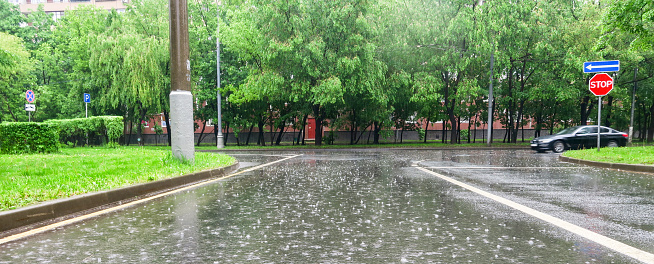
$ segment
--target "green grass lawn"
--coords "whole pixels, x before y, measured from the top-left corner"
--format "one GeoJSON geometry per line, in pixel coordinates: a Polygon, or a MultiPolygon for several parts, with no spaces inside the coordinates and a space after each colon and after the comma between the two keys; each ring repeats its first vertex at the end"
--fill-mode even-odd
{"type": "Polygon", "coordinates": [[[566,151],[563,155],[567,157],[586,160],[594,161],[615,163],[636,164],[654,165],[654,146],[636,146],[634,147],[606,148],[601,148],[599,152],[595,149],[576,150],[566,151]]]}
{"type": "Polygon", "coordinates": [[[13,209],[43,201],[67,197],[96,191],[105,190],[177,176],[213,168],[228,166],[235,163],[235,159],[225,155],[210,153],[195,153],[195,164],[179,161],[173,158],[169,148],[139,147],[100,148],[83,148],[63,149],[60,153],[48,154],[13,155],[0,155],[0,211],[13,209]]]}

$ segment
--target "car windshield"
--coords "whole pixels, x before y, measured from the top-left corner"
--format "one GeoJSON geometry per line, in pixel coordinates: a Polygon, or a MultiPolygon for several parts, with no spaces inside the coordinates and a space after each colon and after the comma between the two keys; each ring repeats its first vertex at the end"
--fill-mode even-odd
{"type": "Polygon", "coordinates": [[[571,134],[572,133],[580,127],[570,127],[568,128],[567,128],[557,133],[557,135],[567,134],[571,134]]]}

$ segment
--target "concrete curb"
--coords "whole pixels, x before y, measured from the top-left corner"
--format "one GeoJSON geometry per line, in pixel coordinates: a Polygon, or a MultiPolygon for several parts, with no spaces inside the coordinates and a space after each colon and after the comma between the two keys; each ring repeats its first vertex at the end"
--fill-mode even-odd
{"type": "Polygon", "coordinates": [[[650,173],[654,174],[654,166],[634,164],[615,163],[611,163],[592,161],[578,159],[561,156],[558,157],[560,161],[568,162],[585,165],[603,168],[615,169],[622,170],[637,172],[646,173],[650,173]]]}
{"type": "MultiPolygon", "coordinates": [[[[16,229],[32,225],[38,225],[54,219],[89,210],[94,211],[94,209],[113,204],[121,204],[127,200],[143,196],[151,196],[164,191],[175,189],[195,183],[214,178],[222,177],[235,170],[240,166],[238,162],[231,166],[203,171],[162,180],[134,185],[116,189],[79,195],[67,198],[48,201],[38,204],[26,207],[8,211],[0,212],[0,232],[15,233],[10,231],[16,229]]],[[[9,234],[0,234],[1,237],[9,234]]]]}

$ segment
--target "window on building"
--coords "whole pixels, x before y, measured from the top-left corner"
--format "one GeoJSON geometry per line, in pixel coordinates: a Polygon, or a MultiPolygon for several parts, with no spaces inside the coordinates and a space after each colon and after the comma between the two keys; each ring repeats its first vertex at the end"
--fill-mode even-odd
{"type": "MultiPolygon", "coordinates": [[[[56,21],[64,17],[64,12],[62,11],[57,11],[55,12],[48,12],[52,17],[54,21],[56,21]]],[[[59,2],[61,0],[54,0],[55,2],[59,2]]],[[[49,1],[51,0],[47,0],[49,1]]]]}

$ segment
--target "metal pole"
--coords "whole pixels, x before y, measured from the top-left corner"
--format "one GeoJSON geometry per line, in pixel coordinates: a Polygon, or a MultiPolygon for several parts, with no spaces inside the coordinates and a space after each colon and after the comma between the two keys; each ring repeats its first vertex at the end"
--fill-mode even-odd
{"type": "Polygon", "coordinates": [[[634,86],[632,92],[631,112],[630,121],[629,132],[628,143],[630,144],[632,143],[633,135],[633,127],[634,117],[635,99],[635,95],[637,87],[637,83],[636,80],[638,71],[638,67],[635,68],[634,81],[634,86]]]}
{"type": "Polygon", "coordinates": [[[28,122],[31,122],[31,112],[28,111],[28,122]]]}
{"type": "Polygon", "coordinates": [[[597,150],[599,153],[600,149],[600,132],[601,116],[602,100],[602,96],[598,96],[598,111],[597,130],[597,150]]]}
{"type": "Polygon", "coordinates": [[[217,138],[217,148],[224,148],[224,142],[222,130],[221,109],[221,94],[220,90],[221,86],[220,74],[220,52],[219,23],[220,17],[219,15],[220,1],[217,1],[217,31],[216,35],[217,67],[217,122],[214,126],[214,129],[218,129],[217,138]]]}
{"type": "Polygon", "coordinates": [[[491,53],[491,62],[490,68],[491,66],[490,79],[489,93],[488,102],[488,121],[487,142],[487,146],[491,147],[492,139],[492,133],[493,125],[492,127],[493,119],[493,71],[494,57],[494,53],[491,53]]]}
{"type": "MultiPolygon", "coordinates": [[[[88,117],[88,104],[89,103],[85,102],[85,115],[87,119],[88,117]]],[[[88,137],[88,133],[89,132],[85,133],[86,140],[86,144],[88,147],[88,141],[89,141],[88,137]]]]}

